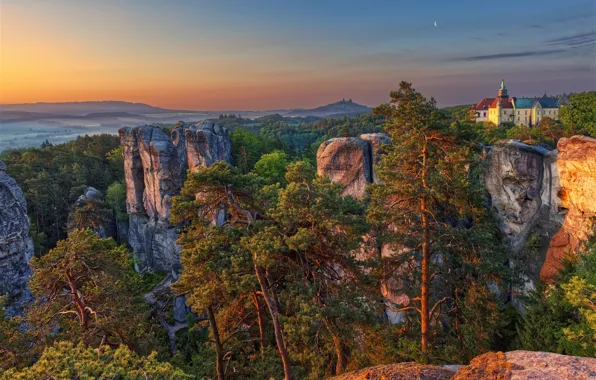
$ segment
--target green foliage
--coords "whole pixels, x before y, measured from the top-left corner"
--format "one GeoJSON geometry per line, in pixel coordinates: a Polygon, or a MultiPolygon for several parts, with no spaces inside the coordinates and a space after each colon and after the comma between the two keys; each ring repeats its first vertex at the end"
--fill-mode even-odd
{"type": "Polygon", "coordinates": [[[23,322],[22,317],[14,316],[9,318],[5,315],[5,311],[3,305],[4,301],[0,297],[0,373],[11,368],[20,368],[28,364],[33,359],[29,349],[33,337],[30,331],[23,329],[23,322]]]}
{"type": "Polygon", "coordinates": [[[124,183],[117,181],[109,186],[106,191],[106,202],[110,207],[113,211],[117,221],[128,221],[128,215],[126,209],[126,187],[124,183]]]}
{"type": "Polygon", "coordinates": [[[258,134],[242,129],[237,129],[230,133],[232,145],[232,157],[236,166],[244,173],[247,173],[253,169],[255,164],[263,154],[269,153],[277,149],[283,150],[284,146],[280,141],[273,138],[258,135],[258,134]]]}
{"type": "Polygon", "coordinates": [[[280,116],[262,118],[255,120],[260,122],[259,134],[276,139],[284,143],[293,152],[300,153],[302,157],[314,160],[317,147],[324,141],[330,138],[339,137],[354,137],[364,133],[369,133],[382,132],[384,121],[382,117],[367,114],[354,117],[330,118],[315,120],[296,118],[284,118],[280,116]]]}
{"type": "Polygon", "coordinates": [[[155,352],[146,357],[139,356],[123,345],[113,349],[108,346],[102,346],[96,349],[86,348],[83,344],[75,345],[70,342],[57,342],[51,347],[46,348],[37,362],[31,366],[18,371],[14,368],[0,375],[0,379],[5,380],[62,379],[186,379],[192,378],[181,370],[174,367],[170,364],[157,361],[155,352]]]}
{"type": "Polygon", "coordinates": [[[8,174],[15,179],[23,191],[27,202],[27,212],[32,223],[32,233],[36,238],[36,249],[35,254],[39,257],[55,246],[58,241],[66,237],[67,221],[70,208],[87,187],[93,187],[104,193],[112,182],[124,180],[121,150],[118,137],[110,135],[83,136],[76,140],[63,144],[46,146],[44,149],[32,148],[3,152],[2,157],[8,168],[8,174]]]}
{"type": "Polygon", "coordinates": [[[576,134],[586,133],[592,137],[596,137],[596,91],[573,94],[569,95],[569,103],[561,107],[559,114],[560,119],[564,124],[569,135],[576,134]]]}
{"type": "Polygon", "coordinates": [[[401,291],[412,299],[420,300],[405,307],[408,336],[416,336],[416,330],[409,327],[419,323],[437,326],[427,337],[420,333],[423,353],[427,343],[435,353],[455,361],[465,361],[479,353],[490,349],[498,327],[500,306],[494,294],[489,289],[490,285],[497,286],[506,271],[504,250],[498,243],[498,229],[485,211],[482,184],[480,180],[480,151],[470,148],[474,134],[463,131],[466,124],[460,122],[450,123],[444,112],[436,109],[434,99],[427,100],[408,83],[402,82],[399,90],[391,93],[391,104],[383,105],[374,110],[387,118],[385,129],[393,141],[377,168],[381,183],[372,186],[368,219],[375,228],[379,241],[396,254],[383,258],[383,273],[398,273],[405,285],[401,291]],[[429,306],[423,305],[425,291],[429,296],[429,306]],[[440,318],[447,313],[449,317],[440,318]]]}
{"type": "Polygon", "coordinates": [[[29,284],[35,296],[35,303],[28,308],[27,319],[39,337],[41,346],[50,344],[54,341],[63,339],[96,347],[103,344],[125,344],[140,352],[147,352],[155,347],[156,331],[160,331],[158,325],[149,318],[149,310],[139,289],[139,275],[131,268],[129,254],[123,246],[119,246],[111,239],[100,239],[92,230],[74,230],[65,241],[60,241],[56,247],[40,259],[34,258],[31,263],[34,273],[29,284]]]}
{"type": "Polygon", "coordinates": [[[113,220],[113,211],[105,202],[97,200],[84,202],[85,204],[76,206],[68,217],[67,231],[71,231],[77,229],[84,229],[88,228],[99,234],[100,232],[104,234],[108,231],[105,229],[109,228],[113,220]]]}
{"type": "Polygon", "coordinates": [[[576,260],[567,264],[553,284],[540,286],[531,296],[523,319],[523,323],[518,330],[519,344],[522,349],[548,351],[579,356],[596,357],[596,244],[592,243],[587,248],[576,260]]]}
{"type": "Polygon", "coordinates": [[[258,162],[255,164],[254,173],[264,179],[268,183],[272,184],[276,183],[285,184],[286,180],[285,179],[286,167],[288,164],[288,156],[285,152],[277,150],[267,154],[262,155],[258,162]]]}
{"type": "Polygon", "coordinates": [[[448,107],[441,109],[448,114],[451,122],[457,122],[455,121],[466,122],[470,122],[474,121],[471,118],[473,110],[473,105],[460,105],[458,106],[448,107]]]}
{"type": "MultiPolygon", "coordinates": [[[[294,372],[319,377],[343,370],[348,362],[349,352],[356,352],[366,330],[379,323],[375,282],[365,278],[363,265],[355,259],[368,226],[364,222],[364,205],[349,197],[343,199],[340,187],[315,176],[314,167],[307,162],[300,161],[288,166],[283,187],[266,185],[271,166],[279,171],[287,165],[257,165],[255,171],[265,175],[245,174],[221,162],[192,174],[186,181],[180,197],[173,199],[172,222],[187,224],[181,237],[183,270],[174,289],[187,295],[188,303],[196,312],[213,312],[215,319],[209,323],[217,357],[224,351],[231,351],[231,360],[244,375],[259,378],[275,374],[270,371],[253,373],[246,363],[259,357],[266,362],[278,364],[256,367],[281,369],[279,361],[266,355],[274,354],[271,327],[266,321],[276,322],[277,312],[270,309],[268,318],[261,297],[275,299],[282,305],[280,320],[288,351],[295,364],[294,372]],[[212,225],[211,220],[222,207],[229,216],[228,222],[219,227],[212,225]],[[260,342],[257,347],[239,344],[246,340],[260,342]],[[239,321],[254,328],[238,329],[239,321]],[[257,280],[259,272],[266,276],[257,280]]],[[[285,155],[274,153],[265,158],[264,162],[285,159],[285,155]]]]}

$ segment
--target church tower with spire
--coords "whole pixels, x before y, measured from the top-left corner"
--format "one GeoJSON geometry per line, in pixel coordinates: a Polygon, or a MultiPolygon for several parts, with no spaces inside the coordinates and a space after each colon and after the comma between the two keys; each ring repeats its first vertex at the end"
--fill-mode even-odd
{"type": "Polygon", "coordinates": [[[513,103],[515,100],[515,98],[509,98],[508,92],[504,80],[502,80],[497,96],[490,105],[488,115],[488,121],[493,123],[496,125],[501,125],[502,123],[509,122],[514,120],[514,107],[513,103]]]}
{"type": "Polygon", "coordinates": [[[508,97],[507,88],[505,84],[503,79],[501,82],[501,84],[498,93],[498,98],[504,101],[508,101],[509,95],[508,97]]]}

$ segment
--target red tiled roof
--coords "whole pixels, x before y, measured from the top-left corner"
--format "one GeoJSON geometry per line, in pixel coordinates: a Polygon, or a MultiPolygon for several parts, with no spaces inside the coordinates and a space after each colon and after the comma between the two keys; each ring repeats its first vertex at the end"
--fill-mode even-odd
{"type": "MultiPolygon", "coordinates": [[[[506,109],[510,108],[514,108],[513,103],[513,99],[508,99],[505,101],[501,101],[501,108],[506,108],[506,109]]],[[[496,99],[494,99],[489,108],[496,108],[499,100],[497,97],[496,99]]]]}
{"type": "Polygon", "coordinates": [[[490,105],[495,99],[496,98],[485,98],[479,102],[475,105],[475,110],[484,110],[488,109],[490,105]]]}

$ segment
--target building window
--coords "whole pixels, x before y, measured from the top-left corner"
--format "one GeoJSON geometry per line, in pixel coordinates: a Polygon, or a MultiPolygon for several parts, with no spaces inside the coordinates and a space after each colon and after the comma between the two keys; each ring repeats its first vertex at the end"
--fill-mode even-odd
{"type": "MultiPolygon", "coordinates": [[[[528,113],[527,109],[525,112],[525,115],[529,114],[528,113]]],[[[526,117],[526,119],[527,119],[527,118],[526,117]]]]}
{"type": "Polygon", "coordinates": [[[483,117],[486,117],[486,112],[483,112],[483,117]]]}
{"type": "Polygon", "coordinates": [[[550,116],[551,112],[551,111],[549,110],[548,112],[550,116]]]}
{"type": "Polygon", "coordinates": [[[520,117],[518,115],[517,121],[519,122],[520,121],[520,117]]]}
{"type": "Polygon", "coordinates": [[[520,111],[518,109],[517,114],[520,115],[520,111]]]}

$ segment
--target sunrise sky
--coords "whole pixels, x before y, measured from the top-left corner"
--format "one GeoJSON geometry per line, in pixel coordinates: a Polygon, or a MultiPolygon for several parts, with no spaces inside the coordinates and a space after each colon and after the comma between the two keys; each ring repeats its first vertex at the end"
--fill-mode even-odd
{"type": "Polygon", "coordinates": [[[494,96],[501,78],[505,78],[512,96],[551,94],[596,89],[596,2],[579,0],[471,1],[466,0],[438,1],[348,1],[268,1],[100,0],[0,0],[0,103],[118,100],[146,103],[167,108],[202,110],[259,110],[295,107],[313,107],[349,97],[362,104],[375,105],[387,101],[389,92],[401,80],[410,81],[427,96],[435,96],[441,105],[472,103],[484,97],[494,96]]]}

